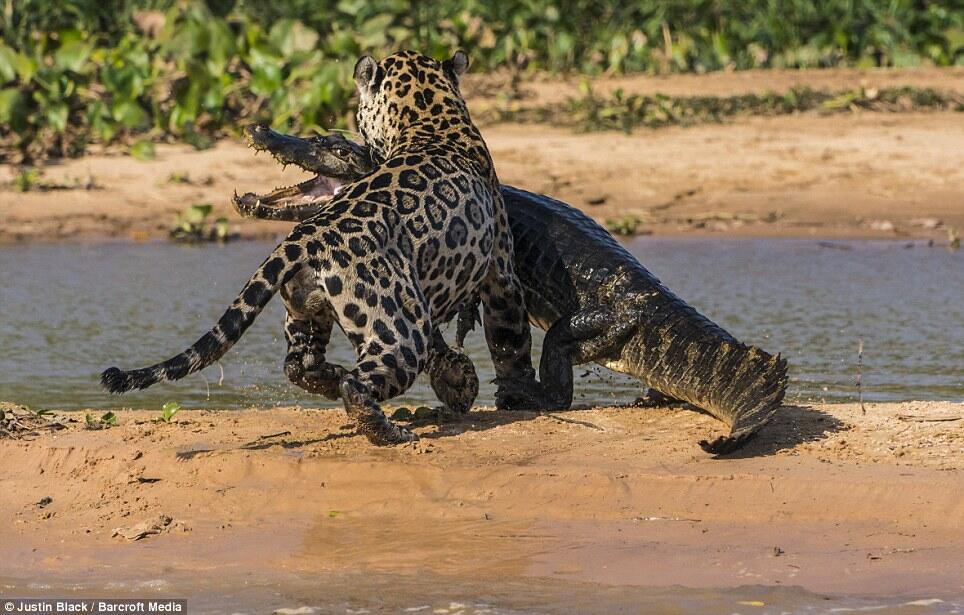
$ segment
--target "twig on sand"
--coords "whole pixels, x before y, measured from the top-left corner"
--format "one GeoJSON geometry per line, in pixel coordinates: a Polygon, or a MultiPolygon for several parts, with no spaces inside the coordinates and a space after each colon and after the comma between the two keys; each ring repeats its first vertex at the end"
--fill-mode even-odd
{"type": "Polygon", "coordinates": [[[856,381],[856,385],[858,393],[858,399],[862,414],[866,414],[862,396],[862,362],[863,342],[861,337],[858,342],[857,372],[856,381]]]}
{"type": "Polygon", "coordinates": [[[264,440],[276,437],[291,435],[291,431],[284,431],[265,435],[260,435],[257,440],[264,440]]]}
{"type": "Polygon", "coordinates": [[[594,424],[584,421],[572,419],[565,418],[551,413],[543,413],[543,416],[545,416],[564,423],[568,423],[582,426],[597,430],[598,431],[605,431],[605,429],[594,424]]]}
{"type": "Polygon", "coordinates": [[[933,417],[906,415],[898,414],[897,418],[902,421],[909,422],[951,422],[964,419],[964,416],[933,417]]]}

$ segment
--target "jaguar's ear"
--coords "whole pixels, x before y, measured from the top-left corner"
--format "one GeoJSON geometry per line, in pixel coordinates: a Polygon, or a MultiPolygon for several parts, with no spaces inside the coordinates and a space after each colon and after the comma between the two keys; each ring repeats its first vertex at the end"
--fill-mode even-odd
{"type": "Polygon", "coordinates": [[[469,67],[469,60],[467,55],[463,50],[459,50],[449,59],[444,61],[442,64],[443,69],[453,77],[457,84],[460,76],[466,73],[469,67]]]}
{"type": "Polygon", "coordinates": [[[354,69],[354,80],[360,93],[366,94],[370,93],[373,87],[378,66],[376,60],[370,56],[366,55],[360,58],[357,62],[354,69]]]}

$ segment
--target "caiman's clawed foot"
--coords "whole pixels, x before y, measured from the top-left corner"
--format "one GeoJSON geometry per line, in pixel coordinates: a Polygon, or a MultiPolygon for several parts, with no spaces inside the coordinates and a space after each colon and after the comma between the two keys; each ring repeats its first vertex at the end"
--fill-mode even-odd
{"type": "Polygon", "coordinates": [[[644,396],[637,398],[631,406],[639,408],[664,408],[679,405],[685,403],[683,401],[664,394],[654,389],[650,388],[644,396]]]}
{"type": "Polygon", "coordinates": [[[494,380],[497,387],[495,398],[497,410],[556,410],[565,409],[566,405],[550,397],[543,385],[533,378],[504,378],[494,380]]]}
{"type": "Polygon", "coordinates": [[[479,382],[473,362],[465,355],[449,349],[444,353],[437,355],[430,364],[428,369],[432,389],[448,411],[453,414],[464,414],[471,408],[478,394],[479,388],[479,382]]]}
{"type": "Polygon", "coordinates": [[[710,442],[706,440],[699,441],[700,447],[708,453],[716,455],[725,455],[735,451],[743,447],[754,436],[756,432],[745,433],[735,437],[727,436],[721,436],[710,442]]]}

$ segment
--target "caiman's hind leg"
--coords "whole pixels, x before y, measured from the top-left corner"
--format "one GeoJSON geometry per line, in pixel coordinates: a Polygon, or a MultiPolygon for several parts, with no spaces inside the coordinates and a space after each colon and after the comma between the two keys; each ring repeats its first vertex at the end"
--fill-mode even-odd
{"type": "Polygon", "coordinates": [[[478,394],[479,382],[474,365],[469,357],[450,348],[446,343],[440,332],[436,329],[433,333],[432,346],[428,371],[432,388],[438,398],[449,412],[457,414],[464,414],[471,408],[478,394]]]}
{"type": "Polygon", "coordinates": [[[687,403],[684,401],[665,394],[653,388],[649,388],[644,396],[638,397],[631,406],[639,408],[663,408],[687,403]]]}
{"type": "Polygon", "coordinates": [[[573,366],[618,355],[623,343],[636,329],[636,319],[621,304],[607,305],[577,312],[559,320],[549,328],[544,339],[540,365],[540,380],[550,397],[555,408],[567,408],[572,404],[573,390],[573,366]]]}
{"type": "Polygon", "coordinates": [[[308,320],[295,318],[290,312],[286,315],[285,332],[288,348],[284,366],[286,375],[293,384],[311,393],[319,394],[333,401],[340,397],[339,384],[346,371],[343,367],[325,361],[325,352],[330,339],[333,323],[330,314],[308,320]]]}

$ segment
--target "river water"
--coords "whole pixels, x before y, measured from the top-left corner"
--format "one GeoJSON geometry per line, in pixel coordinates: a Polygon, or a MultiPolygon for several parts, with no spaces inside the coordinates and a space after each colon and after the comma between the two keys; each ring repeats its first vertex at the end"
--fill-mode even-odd
{"type": "MultiPolygon", "coordinates": [[[[108,366],[139,367],[165,359],[186,347],[211,326],[274,244],[266,242],[241,242],[220,246],[184,247],[163,243],[140,245],[118,244],[4,246],[0,251],[0,399],[40,408],[130,407],[155,408],[170,400],[188,407],[238,408],[296,404],[307,406],[332,405],[286,384],[282,369],[284,350],[281,301],[273,302],[241,340],[218,364],[181,381],[122,396],[107,396],[98,385],[98,373],[108,366]]],[[[672,290],[742,340],[785,355],[792,369],[788,398],[795,401],[855,401],[858,345],[862,339],[862,388],[865,401],[964,399],[964,253],[913,243],[873,241],[845,242],[775,239],[691,239],[643,237],[627,243],[630,250],[672,290]]],[[[638,382],[596,366],[576,367],[576,401],[580,404],[628,403],[642,393],[638,382]]],[[[478,403],[492,404],[492,370],[481,331],[474,332],[466,343],[483,383],[478,403]]],[[[349,366],[354,357],[345,337],[336,330],[328,359],[349,366]]],[[[423,376],[417,385],[396,402],[415,405],[436,402],[423,376]]],[[[536,353],[542,333],[535,329],[536,353]]]]}

